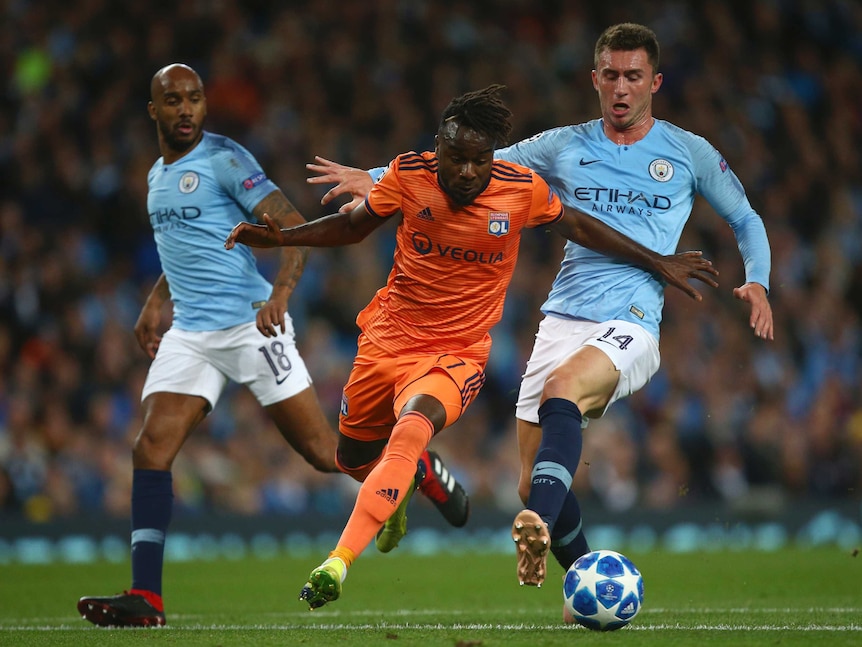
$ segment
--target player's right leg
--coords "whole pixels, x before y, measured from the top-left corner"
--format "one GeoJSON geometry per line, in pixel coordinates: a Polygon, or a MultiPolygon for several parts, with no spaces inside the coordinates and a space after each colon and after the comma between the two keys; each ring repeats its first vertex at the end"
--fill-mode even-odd
{"type": "Polygon", "coordinates": [[[445,464],[441,456],[435,450],[427,450],[420,456],[416,478],[419,490],[438,510],[450,525],[457,527],[462,527],[466,524],[469,517],[469,498],[465,490],[445,464]]]}
{"type": "Polygon", "coordinates": [[[202,420],[217,400],[225,382],[223,375],[209,364],[200,345],[201,335],[169,330],[163,337],[158,353],[150,368],[142,394],[143,424],[134,444],[131,513],[131,546],[132,582],[129,590],[120,595],[103,597],[82,597],[76,606],[84,618],[100,626],[157,626],[166,624],[162,596],[162,576],[165,538],[172,514],[173,496],[171,466],[187,437],[202,420]]]}
{"type": "Polygon", "coordinates": [[[133,467],[131,521],[131,542],[132,584],[128,591],[120,595],[105,597],[82,597],[76,606],[83,617],[99,626],[158,626],[166,624],[162,596],[162,576],[165,539],[172,513],[173,496],[171,464],[189,433],[204,417],[208,408],[208,402],[201,397],[159,392],[151,394],[144,401],[144,424],[135,442],[133,453],[133,467]]]}

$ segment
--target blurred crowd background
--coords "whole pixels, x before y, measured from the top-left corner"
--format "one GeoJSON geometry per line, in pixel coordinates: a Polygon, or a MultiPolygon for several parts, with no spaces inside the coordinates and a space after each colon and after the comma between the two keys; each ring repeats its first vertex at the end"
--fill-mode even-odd
{"type": "MultiPolygon", "coordinates": [[[[145,208],[146,172],[158,156],[155,127],[146,112],[151,77],[159,67],[178,60],[192,65],[204,78],[209,106],[208,129],[234,137],[255,154],[267,172],[309,220],[336,209],[319,205],[324,189],[307,184],[305,164],[318,155],[363,168],[383,165],[399,152],[432,148],[439,113],[453,95],[501,82],[516,118],[513,142],[547,128],[596,118],[599,106],[589,78],[595,39],[607,25],[630,20],[651,25],[661,40],[664,83],[655,100],[655,114],[706,137],[729,161],[765,222],[773,253],[771,302],[775,313],[775,342],[757,341],[747,325],[747,308],[731,297],[745,275],[731,230],[699,199],[679,247],[704,250],[721,271],[719,290],[704,289],[703,303],[669,291],[661,341],[662,369],[647,387],[590,424],[575,486],[585,503],[616,511],[722,505],[771,513],[802,500],[859,500],[862,483],[862,387],[860,381],[862,270],[862,5],[854,0],[721,0],[593,3],[567,0],[401,0],[277,2],[273,0],[127,0],[2,0],[0,51],[4,88],[0,111],[0,514],[43,522],[86,514],[128,516],[131,475],[130,446],[140,426],[139,395],[149,361],[134,339],[133,329],[140,307],[160,271],[145,208]]],[[[337,514],[340,519],[352,503],[354,484],[344,475],[318,475],[291,451],[247,391],[232,386],[174,463],[176,513],[337,514]]],[[[518,466],[513,417],[517,387],[563,246],[561,238],[538,230],[528,234],[495,341],[487,386],[462,420],[432,442],[472,494],[474,504],[514,510],[518,466]]],[[[313,251],[290,305],[302,351],[333,425],[355,347],[355,315],[384,281],[391,263],[392,227],[351,248],[313,251]]],[[[272,277],[273,257],[260,254],[263,272],[272,277]]]]}

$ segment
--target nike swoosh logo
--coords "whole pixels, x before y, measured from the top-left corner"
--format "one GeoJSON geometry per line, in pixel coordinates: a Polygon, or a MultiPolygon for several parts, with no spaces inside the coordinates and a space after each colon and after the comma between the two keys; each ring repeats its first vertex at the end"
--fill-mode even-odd
{"type": "Polygon", "coordinates": [[[534,469],[534,473],[537,474],[542,474],[551,473],[556,471],[554,467],[535,467],[534,469]]]}
{"type": "Polygon", "coordinates": [[[288,378],[290,374],[288,372],[288,374],[281,378],[277,378],[275,383],[279,385],[285,382],[288,378]]]}
{"type": "Polygon", "coordinates": [[[579,166],[584,166],[596,163],[601,161],[603,161],[599,159],[593,160],[584,160],[584,158],[581,158],[579,162],[579,166]]]}

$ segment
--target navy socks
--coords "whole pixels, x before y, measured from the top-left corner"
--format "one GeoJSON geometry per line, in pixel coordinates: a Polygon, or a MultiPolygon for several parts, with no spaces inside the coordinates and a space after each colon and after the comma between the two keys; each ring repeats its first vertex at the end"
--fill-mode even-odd
{"type": "Polygon", "coordinates": [[[581,511],[575,495],[570,490],[573,477],[580,461],[583,441],[581,428],[582,414],[573,402],[560,398],[549,398],[539,408],[539,419],[542,429],[542,439],[534,463],[531,486],[527,507],[537,513],[548,525],[552,540],[552,552],[560,563],[566,568],[589,549],[581,527],[581,511]]]}
{"type": "Polygon", "coordinates": [[[551,533],[551,552],[562,567],[566,570],[580,557],[590,551],[582,526],[581,511],[575,494],[570,491],[565,498],[562,508],[551,533]]]}
{"type": "Polygon", "coordinates": [[[131,531],[132,589],[145,590],[161,595],[165,536],[171,518],[173,501],[172,476],[170,471],[135,469],[133,474],[131,518],[131,531]]]}

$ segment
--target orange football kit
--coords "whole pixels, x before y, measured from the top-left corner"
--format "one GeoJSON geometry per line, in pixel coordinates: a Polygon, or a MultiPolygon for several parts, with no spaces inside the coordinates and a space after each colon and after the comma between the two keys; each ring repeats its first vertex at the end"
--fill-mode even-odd
{"type": "Polygon", "coordinates": [[[386,284],[356,319],[361,330],[355,362],[343,394],[339,428],[343,435],[361,441],[388,440],[385,451],[370,463],[350,469],[338,460],[340,469],[362,483],[354,508],[331,557],[341,559],[348,568],[405,498],[419,457],[434,435],[434,426],[428,418],[415,410],[399,416],[405,404],[415,395],[433,396],[446,408],[446,427],[456,421],[481,388],[491,344],[489,331],[502,315],[505,294],[516,263],[522,229],[552,222],[562,216],[563,206],[544,181],[525,167],[503,161],[494,161],[489,184],[470,206],[454,205],[438,183],[435,153],[407,153],[396,158],[366,198],[366,209],[380,219],[403,214],[397,230],[394,263],[386,284]]]}
{"type": "Polygon", "coordinates": [[[525,167],[501,160],[494,160],[489,184],[470,206],[454,205],[437,182],[437,156],[432,152],[408,153],[397,156],[366,198],[367,211],[381,218],[404,214],[397,230],[393,266],[386,283],[356,319],[361,331],[355,363],[343,395],[339,431],[360,441],[387,438],[403,405],[416,393],[435,396],[447,409],[447,425],[452,424],[475,397],[485,380],[484,371],[491,345],[490,329],[501,319],[506,292],[516,264],[522,228],[552,223],[562,216],[563,206],[544,180],[525,167]]]}

